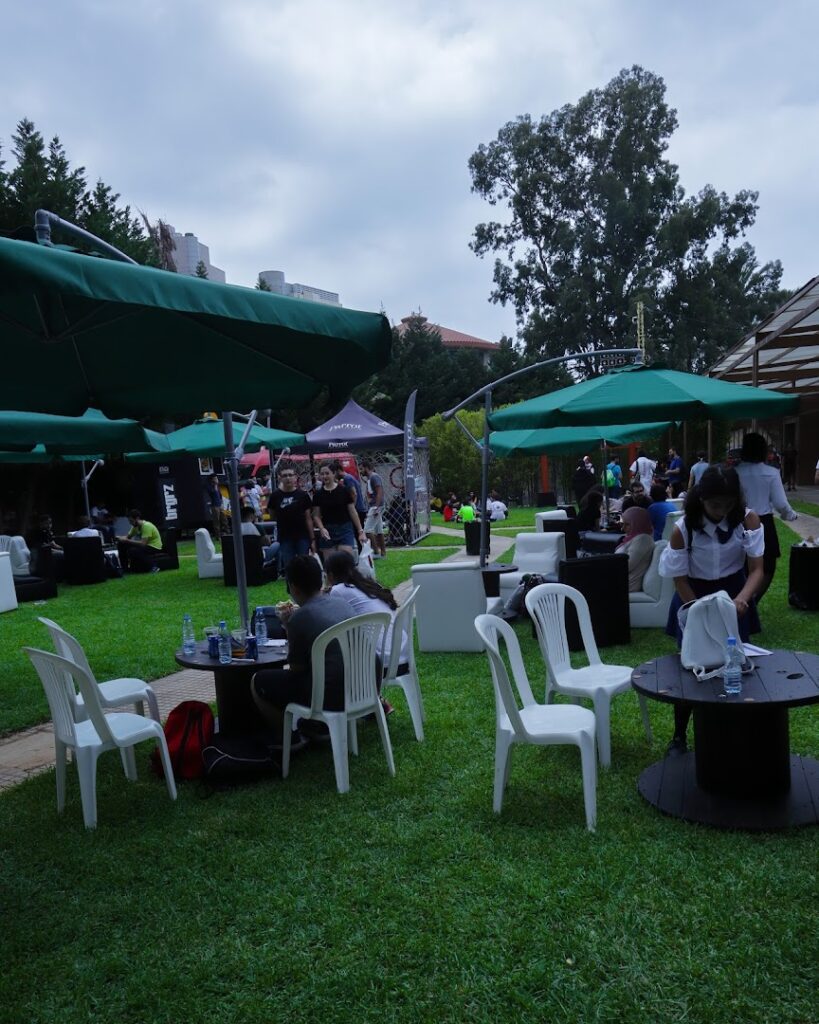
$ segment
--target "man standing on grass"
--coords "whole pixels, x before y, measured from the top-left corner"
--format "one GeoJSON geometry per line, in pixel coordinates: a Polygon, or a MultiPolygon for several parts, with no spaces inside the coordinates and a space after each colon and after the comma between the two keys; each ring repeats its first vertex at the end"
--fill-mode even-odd
{"type": "Polygon", "coordinates": [[[383,520],[384,494],[382,478],[374,471],[372,461],[368,459],[363,459],[360,464],[361,475],[366,484],[366,488],[369,505],[364,525],[364,530],[373,549],[373,558],[379,558],[386,557],[383,520]]]}
{"type": "Polygon", "coordinates": [[[157,556],[162,552],[162,539],[156,526],[143,518],[140,510],[132,509],[128,516],[132,528],[127,535],[116,537],[120,563],[124,571],[136,572],[160,572],[159,566],[155,564],[157,556]]]}
{"type": "Polygon", "coordinates": [[[280,545],[279,554],[282,572],[286,575],[288,564],[297,556],[304,556],[315,550],[314,537],[314,527],[311,510],[312,500],[309,495],[298,487],[298,481],[295,468],[286,464],[281,464],[278,470],[278,488],[269,496],[268,511],[277,522],[277,538],[280,545]]]}

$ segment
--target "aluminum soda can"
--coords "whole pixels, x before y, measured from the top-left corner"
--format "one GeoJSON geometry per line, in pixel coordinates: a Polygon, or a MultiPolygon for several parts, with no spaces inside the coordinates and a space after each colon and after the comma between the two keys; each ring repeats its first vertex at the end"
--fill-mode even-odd
{"type": "Polygon", "coordinates": [[[210,634],[208,637],[208,656],[213,659],[218,659],[219,655],[219,638],[218,634],[210,634]]]}
{"type": "Polygon", "coordinates": [[[246,657],[253,660],[256,660],[258,656],[258,650],[256,637],[249,633],[246,643],[246,657]]]}

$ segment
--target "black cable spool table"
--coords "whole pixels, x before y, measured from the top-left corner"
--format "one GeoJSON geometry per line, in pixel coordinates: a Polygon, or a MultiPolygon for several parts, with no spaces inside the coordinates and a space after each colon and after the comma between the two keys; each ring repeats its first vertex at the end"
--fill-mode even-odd
{"type": "Polygon", "coordinates": [[[251,693],[250,685],[253,676],[259,669],[281,667],[287,659],[287,647],[263,648],[256,660],[235,659],[224,665],[209,656],[206,645],[198,644],[195,653],[188,655],[181,648],[175,652],[175,660],[180,665],[187,668],[213,672],[218,721],[218,731],[220,735],[246,735],[255,733],[266,726],[251,693]]]}
{"type": "Polygon", "coordinates": [[[644,770],[638,782],[638,791],[650,803],[668,815],[715,827],[754,830],[768,830],[819,823],[819,760],[790,753],[788,709],[819,702],[819,655],[778,650],[754,659],[755,669],[742,677],[742,694],[726,697],[720,676],[699,683],[693,673],[683,668],[678,654],[667,655],[637,667],[632,674],[632,687],[640,694],[670,704],[689,703],[693,708],[694,752],[667,757],[644,770]]]}

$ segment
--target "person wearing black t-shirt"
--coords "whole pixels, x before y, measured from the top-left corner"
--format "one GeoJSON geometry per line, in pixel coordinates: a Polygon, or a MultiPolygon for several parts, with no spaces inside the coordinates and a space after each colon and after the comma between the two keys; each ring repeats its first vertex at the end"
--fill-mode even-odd
{"type": "Polygon", "coordinates": [[[323,553],[338,550],[346,550],[352,553],[356,552],[356,536],[363,543],[366,539],[355,505],[355,492],[338,483],[330,463],[324,463],[320,469],[321,488],[316,491],[313,500],[313,516],[321,537],[320,545],[323,553]]]}
{"type": "Polygon", "coordinates": [[[281,546],[279,553],[283,572],[286,572],[287,565],[297,555],[305,555],[314,550],[312,508],[312,500],[306,492],[298,488],[296,471],[290,466],[281,466],[278,471],[278,488],[271,493],[268,502],[268,510],[276,519],[278,540],[281,546]]]}

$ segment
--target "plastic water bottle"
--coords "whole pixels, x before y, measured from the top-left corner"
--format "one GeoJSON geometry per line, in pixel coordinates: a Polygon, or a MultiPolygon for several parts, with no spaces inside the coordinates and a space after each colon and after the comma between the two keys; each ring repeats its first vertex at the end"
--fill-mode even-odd
{"type": "Polygon", "coordinates": [[[735,637],[728,637],[726,645],[726,657],[723,675],[724,691],[726,695],[737,695],[741,693],[742,687],[742,667],[743,659],[735,637]]]}
{"type": "Polygon", "coordinates": [[[196,647],[195,635],[191,615],[187,613],[183,616],[182,633],[182,644],[183,652],[187,655],[191,655],[195,653],[196,647]]]}
{"type": "Polygon", "coordinates": [[[229,664],[232,660],[231,637],[227,627],[226,623],[223,619],[219,624],[219,662],[222,664],[229,664]]]}
{"type": "Polygon", "coordinates": [[[256,609],[254,620],[254,632],[259,650],[265,645],[268,639],[268,635],[266,619],[262,607],[256,609]]]}

